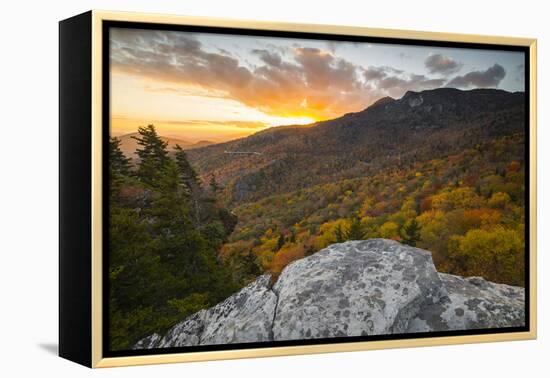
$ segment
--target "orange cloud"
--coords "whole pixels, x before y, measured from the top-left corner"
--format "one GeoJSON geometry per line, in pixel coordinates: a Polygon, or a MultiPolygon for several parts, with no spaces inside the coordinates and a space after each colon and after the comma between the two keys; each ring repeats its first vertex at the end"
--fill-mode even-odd
{"type": "Polygon", "coordinates": [[[111,33],[111,67],[114,72],[123,72],[177,85],[194,86],[223,93],[228,97],[260,110],[269,115],[284,117],[294,117],[305,116],[316,119],[323,119],[335,117],[347,112],[359,110],[378,97],[365,91],[362,82],[357,74],[357,66],[326,51],[314,48],[297,47],[292,50],[294,61],[285,61],[278,53],[265,50],[253,50],[264,64],[258,67],[248,68],[240,64],[237,58],[224,54],[205,51],[200,42],[186,34],[175,32],[161,32],[145,30],[113,29],[111,33]]]}
{"type": "MultiPolygon", "coordinates": [[[[460,87],[497,86],[505,74],[497,64],[485,72],[474,72],[449,80],[445,78],[432,78],[424,75],[409,73],[387,66],[373,66],[365,68],[335,55],[335,48],[330,50],[294,45],[288,48],[254,49],[247,52],[257,58],[261,64],[254,65],[225,50],[218,49],[212,52],[190,33],[179,32],[115,28],[110,31],[110,47],[111,69],[115,72],[129,73],[162,83],[162,87],[167,91],[185,92],[192,88],[207,96],[228,98],[258,110],[270,116],[319,120],[333,118],[349,112],[361,110],[383,96],[399,97],[409,90],[431,89],[447,85],[460,87]]],[[[452,73],[459,67],[459,63],[448,57],[434,55],[425,62],[430,71],[452,73]]]]}

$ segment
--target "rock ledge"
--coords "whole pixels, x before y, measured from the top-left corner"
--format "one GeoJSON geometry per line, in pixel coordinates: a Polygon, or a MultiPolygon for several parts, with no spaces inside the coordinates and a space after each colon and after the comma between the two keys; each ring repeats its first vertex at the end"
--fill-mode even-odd
{"type": "Polygon", "coordinates": [[[193,314],[174,326],[164,335],[152,334],[135,344],[134,349],[143,349],[186,346],[355,336],[524,326],[525,293],[523,288],[489,282],[479,277],[466,278],[436,272],[430,252],[385,239],[372,239],[364,241],[352,241],[332,245],[312,255],[289,264],[283,271],[275,284],[271,287],[269,275],[264,275],[214,307],[193,314]]]}

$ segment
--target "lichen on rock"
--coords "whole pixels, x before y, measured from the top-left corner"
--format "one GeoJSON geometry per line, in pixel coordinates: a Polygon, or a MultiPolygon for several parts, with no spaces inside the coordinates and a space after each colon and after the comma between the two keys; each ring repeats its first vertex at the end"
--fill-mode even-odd
{"type": "Polygon", "coordinates": [[[415,314],[424,306],[438,302],[440,298],[446,294],[428,252],[392,241],[380,239],[373,239],[366,241],[354,241],[333,245],[309,257],[296,261],[284,269],[273,289],[279,295],[279,303],[273,327],[275,340],[280,340],[387,334],[403,332],[406,328],[410,314],[415,314]]]}
{"type": "Polygon", "coordinates": [[[425,332],[455,330],[514,327],[525,326],[525,292],[524,288],[489,282],[480,277],[465,278],[453,275],[440,273],[440,277],[448,292],[448,296],[437,303],[426,307],[413,318],[409,324],[408,332],[425,332]]]}
{"type": "Polygon", "coordinates": [[[332,245],[312,255],[289,264],[272,287],[269,275],[260,276],[252,283],[212,308],[197,312],[174,326],[162,337],[156,333],[139,341],[133,348],[140,349],[289,340],[456,330],[521,326],[525,324],[525,292],[523,288],[493,283],[478,277],[465,278],[436,272],[430,252],[386,239],[372,239],[364,241],[352,241],[332,245]]]}

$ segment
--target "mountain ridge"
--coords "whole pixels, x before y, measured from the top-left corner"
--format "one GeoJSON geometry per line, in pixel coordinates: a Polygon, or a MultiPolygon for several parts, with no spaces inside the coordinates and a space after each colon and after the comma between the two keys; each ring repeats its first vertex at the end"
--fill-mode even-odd
{"type": "Polygon", "coordinates": [[[401,99],[383,98],[361,111],[347,114],[332,120],[322,121],[306,126],[287,126],[270,128],[244,138],[188,151],[188,157],[204,178],[213,177],[226,187],[225,197],[229,203],[240,203],[259,199],[266,195],[286,192],[333,180],[364,176],[381,169],[412,164],[416,161],[440,157],[496,137],[522,132],[524,125],[524,92],[513,93],[495,89],[480,89],[465,91],[449,88],[441,88],[419,92],[408,91],[401,99]],[[228,155],[225,151],[242,151],[255,153],[241,156],[228,155]]]}

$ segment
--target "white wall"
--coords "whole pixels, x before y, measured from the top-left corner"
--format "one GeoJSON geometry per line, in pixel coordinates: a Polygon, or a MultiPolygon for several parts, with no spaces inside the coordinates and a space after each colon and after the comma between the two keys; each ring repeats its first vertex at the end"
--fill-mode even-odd
{"type": "Polygon", "coordinates": [[[549,175],[545,167],[550,158],[548,121],[549,111],[545,105],[549,103],[548,70],[550,63],[548,12],[544,10],[544,1],[478,1],[464,0],[455,2],[410,0],[368,1],[339,0],[330,2],[289,0],[234,0],[168,1],[121,0],[53,2],[20,0],[3,2],[0,39],[0,92],[3,97],[0,113],[0,216],[2,220],[0,244],[0,330],[0,374],[5,377],[49,375],[75,377],[92,375],[90,371],[53,355],[57,337],[57,21],[92,8],[297,22],[323,23],[450,32],[535,37],[539,39],[539,286],[539,341],[409,349],[203,363],[126,368],[97,371],[95,376],[168,377],[205,377],[217,375],[225,377],[259,376],[264,377],[404,376],[411,377],[534,377],[548,374],[550,350],[547,305],[549,279],[547,274],[549,238],[544,232],[550,228],[549,175]]]}

